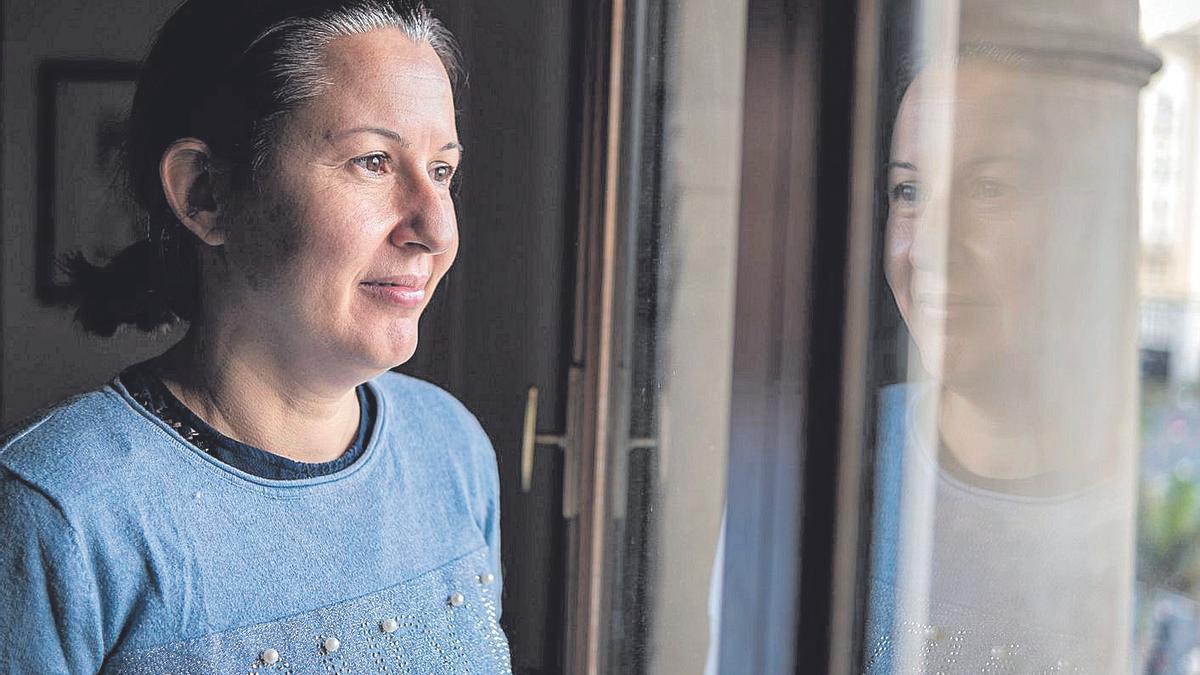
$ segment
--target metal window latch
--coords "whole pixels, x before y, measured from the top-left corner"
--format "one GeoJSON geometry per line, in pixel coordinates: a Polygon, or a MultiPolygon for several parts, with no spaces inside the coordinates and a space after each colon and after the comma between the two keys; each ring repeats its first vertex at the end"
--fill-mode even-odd
{"type": "Polygon", "coordinates": [[[565,451],[568,445],[568,436],[536,432],[536,428],[538,405],[538,388],[534,386],[529,386],[527,393],[522,440],[521,469],[521,490],[528,493],[531,489],[535,450],[537,445],[544,445],[553,446],[565,451]]]}
{"type": "Polygon", "coordinates": [[[563,450],[563,518],[570,520],[575,517],[577,510],[577,490],[578,470],[577,463],[578,445],[575,431],[578,425],[578,408],[575,404],[583,379],[583,369],[572,367],[568,372],[568,391],[566,395],[566,434],[538,434],[538,388],[531,386],[526,394],[526,414],[521,436],[521,492],[527,492],[533,489],[533,458],[538,446],[549,446],[563,450]]]}
{"type": "Polygon", "coordinates": [[[536,448],[539,445],[555,447],[563,451],[562,506],[562,516],[569,520],[577,514],[578,444],[580,416],[579,398],[582,392],[583,372],[581,367],[573,365],[568,368],[566,418],[566,429],[564,434],[537,433],[538,391],[537,386],[530,386],[527,393],[522,437],[521,470],[521,490],[526,493],[531,492],[536,448]]]}
{"type": "MultiPolygon", "coordinates": [[[[535,456],[537,445],[559,448],[564,453],[563,490],[563,516],[569,519],[577,514],[577,443],[579,418],[576,400],[581,393],[582,369],[572,366],[568,373],[568,385],[567,428],[564,434],[542,433],[537,432],[538,400],[538,387],[532,386],[528,387],[524,414],[521,451],[521,491],[527,493],[531,491],[535,456]]],[[[656,449],[659,441],[655,438],[630,438],[627,442],[627,450],[640,449],[656,449]]]]}

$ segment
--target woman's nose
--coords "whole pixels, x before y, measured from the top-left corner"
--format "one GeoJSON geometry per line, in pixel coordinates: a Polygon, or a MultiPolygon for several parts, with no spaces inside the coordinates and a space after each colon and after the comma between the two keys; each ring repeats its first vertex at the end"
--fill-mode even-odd
{"type": "Polygon", "coordinates": [[[943,274],[966,264],[970,258],[969,218],[964,201],[947,189],[933,194],[923,206],[914,223],[909,255],[912,267],[928,272],[943,274]]]}
{"type": "Polygon", "coordinates": [[[453,201],[445,193],[446,188],[417,181],[398,195],[400,219],[391,235],[392,244],[399,247],[419,247],[434,255],[443,253],[450,249],[457,234],[453,201]]]}
{"type": "Polygon", "coordinates": [[[940,271],[944,269],[946,260],[947,248],[949,244],[947,240],[948,229],[945,224],[947,214],[943,212],[939,214],[937,209],[927,209],[913,228],[912,238],[909,250],[909,256],[913,268],[925,271],[940,271]]]}

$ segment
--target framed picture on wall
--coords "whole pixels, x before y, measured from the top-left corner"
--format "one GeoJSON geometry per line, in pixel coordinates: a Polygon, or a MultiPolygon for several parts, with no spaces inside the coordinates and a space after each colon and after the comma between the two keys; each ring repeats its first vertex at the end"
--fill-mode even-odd
{"type": "Polygon", "coordinates": [[[125,128],[133,96],[137,71],[137,63],[118,61],[45,60],[38,70],[38,148],[36,286],[37,297],[45,304],[55,304],[63,299],[66,276],[60,264],[65,254],[79,250],[92,262],[104,261],[139,237],[135,208],[126,196],[119,169],[125,128]]]}

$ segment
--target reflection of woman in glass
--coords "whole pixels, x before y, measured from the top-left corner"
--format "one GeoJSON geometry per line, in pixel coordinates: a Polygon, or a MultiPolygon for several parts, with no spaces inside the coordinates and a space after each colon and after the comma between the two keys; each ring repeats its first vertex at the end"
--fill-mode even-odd
{"type": "Polygon", "coordinates": [[[164,26],[144,64],[133,108],[127,163],[136,198],[148,215],[150,236],[103,267],[73,261],[78,318],[88,330],[105,335],[124,323],[148,330],[182,318],[190,323],[186,338],[158,358],[130,367],[107,385],[41,413],[6,436],[0,449],[0,660],[6,672],[352,672],[359,673],[510,672],[508,646],[500,626],[498,483],[494,452],[474,417],[443,390],[388,371],[413,355],[421,313],[455,257],[459,239],[450,185],[461,159],[452,88],[458,62],[450,34],[415,0],[188,0],[164,26]]]}
{"type": "Polygon", "coordinates": [[[1104,391],[1125,381],[1098,358],[1118,352],[1100,320],[1110,309],[1077,288],[1104,273],[1109,240],[1088,231],[1102,177],[1088,176],[1088,153],[1076,139],[1097,137],[1065,128],[1082,111],[1088,96],[1054,91],[1054,81],[993,50],[948,65],[928,65],[906,91],[894,125],[887,179],[886,277],[930,381],[890,387],[883,392],[879,444],[880,472],[867,663],[870,672],[1082,672],[1106,672],[1116,667],[1124,605],[1129,504],[1117,470],[1121,440],[1107,435],[1104,420],[1120,414],[1120,403],[1104,391]]]}

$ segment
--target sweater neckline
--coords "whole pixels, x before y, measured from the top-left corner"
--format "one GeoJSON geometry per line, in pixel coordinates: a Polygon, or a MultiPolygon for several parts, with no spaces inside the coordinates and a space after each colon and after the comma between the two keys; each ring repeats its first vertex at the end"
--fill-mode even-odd
{"type": "Polygon", "coordinates": [[[323,490],[358,480],[376,461],[382,439],[386,434],[389,402],[380,384],[374,380],[363,382],[367,394],[375,401],[375,415],[366,432],[361,454],[342,468],[331,473],[309,477],[290,479],[267,478],[250,473],[216,458],[186,438],[177,430],[138,401],[122,379],[123,371],[109,382],[108,388],[134,412],[147,419],[186,451],[186,455],[222,477],[254,492],[276,498],[297,498],[316,490],[323,490]]]}
{"type": "Polygon", "coordinates": [[[363,384],[355,388],[360,410],[360,420],[354,437],[343,454],[332,460],[314,463],[297,461],[237,440],[222,433],[207,423],[175,396],[156,373],[151,371],[144,362],[125,369],[119,377],[133,398],[145,408],[170,426],[186,440],[216,459],[250,474],[263,478],[279,480],[295,480],[331,474],[343,469],[361,456],[369,439],[376,406],[372,395],[363,384]]]}

